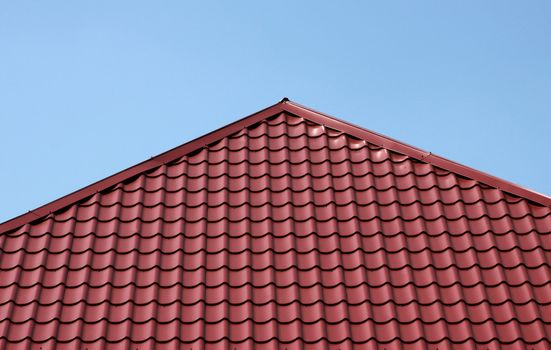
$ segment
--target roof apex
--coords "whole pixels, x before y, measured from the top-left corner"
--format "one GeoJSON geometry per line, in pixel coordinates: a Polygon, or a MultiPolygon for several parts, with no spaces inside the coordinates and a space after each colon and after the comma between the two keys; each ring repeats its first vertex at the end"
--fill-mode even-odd
{"type": "Polygon", "coordinates": [[[359,139],[408,156],[460,175],[480,182],[544,206],[551,206],[551,197],[544,195],[455,162],[407,144],[314,110],[292,101],[284,96],[280,101],[266,108],[195,139],[126,169],[44,205],[0,224],[0,234],[16,229],[23,225],[45,217],[51,213],[68,206],[127,179],[166,163],[210,144],[242,129],[283,112],[341,131],[359,139]]]}

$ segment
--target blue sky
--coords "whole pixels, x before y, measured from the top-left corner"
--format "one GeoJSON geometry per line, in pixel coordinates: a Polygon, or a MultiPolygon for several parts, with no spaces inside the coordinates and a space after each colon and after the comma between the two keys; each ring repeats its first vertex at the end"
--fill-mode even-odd
{"type": "Polygon", "coordinates": [[[347,2],[293,1],[273,3],[254,1],[185,2],[181,1],[8,1],[0,3],[0,179],[0,222],[16,216],[269,105],[286,96],[292,100],[548,195],[551,191],[551,1],[466,1],[458,2],[424,1],[347,2]]]}

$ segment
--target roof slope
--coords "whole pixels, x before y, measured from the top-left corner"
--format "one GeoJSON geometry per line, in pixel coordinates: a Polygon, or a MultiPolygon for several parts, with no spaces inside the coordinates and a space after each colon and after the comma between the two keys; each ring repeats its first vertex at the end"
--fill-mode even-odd
{"type": "Polygon", "coordinates": [[[45,348],[61,347],[98,349],[113,346],[148,348],[162,344],[169,348],[185,344],[185,348],[292,349],[313,348],[352,349],[451,348],[458,345],[468,348],[548,348],[551,335],[551,199],[382,136],[284,100],[278,104],[5,223],[0,226],[0,342],[0,347],[40,344],[45,348]]]}

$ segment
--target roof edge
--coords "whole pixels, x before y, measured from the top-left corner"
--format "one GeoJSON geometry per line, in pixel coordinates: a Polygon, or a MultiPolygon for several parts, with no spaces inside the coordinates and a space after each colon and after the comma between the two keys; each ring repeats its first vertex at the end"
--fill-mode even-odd
{"type": "Polygon", "coordinates": [[[211,143],[223,138],[260,121],[278,114],[284,111],[283,104],[289,100],[283,99],[277,103],[217,129],[204,135],[194,139],[160,154],[123,170],[62,197],[47,203],[35,209],[8,220],[0,224],[0,234],[14,230],[24,225],[34,221],[43,219],[51,213],[68,206],[117,184],[127,179],[171,161],[181,156],[189,153],[206,146],[211,143]]]}
{"type": "Polygon", "coordinates": [[[388,149],[411,157],[421,161],[458,174],[519,197],[525,198],[540,205],[551,207],[551,197],[537,192],[489,174],[461,164],[443,157],[380,134],[375,132],[301,105],[292,101],[285,101],[285,111],[295,115],[346,133],[358,138],[388,149]]]}
{"type": "Polygon", "coordinates": [[[551,198],[545,195],[439,156],[364,128],[301,105],[285,97],[277,103],[183,144],[105,178],[9,220],[0,224],[0,234],[14,230],[24,225],[43,218],[54,212],[70,205],[134,176],[157,167],[221,139],[249,126],[283,112],[295,115],[346,133],[357,138],[366,140],[371,143],[405,155],[480,182],[508,193],[525,198],[540,205],[551,207],[551,198]]]}

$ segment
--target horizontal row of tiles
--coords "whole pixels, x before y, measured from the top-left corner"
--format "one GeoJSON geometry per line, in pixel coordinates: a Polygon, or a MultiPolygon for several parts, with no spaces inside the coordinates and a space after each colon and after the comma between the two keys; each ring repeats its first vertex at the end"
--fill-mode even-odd
{"type": "Polygon", "coordinates": [[[124,270],[134,267],[140,270],[147,270],[157,266],[162,270],[170,270],[180,266],[188,272],[203,267],[208,270],[216,270],[226,266],[229,270],[239,270],[249,267],[255,271],[271,268],[278,270],[286,270],[294,267],[302,271],[318,267],[322,270],[332,270],[338,267],[348,270],[362,266],[371,271],[385,266],[391,270],[398,270],[408,267],[415,270],[428,268],[440,270],[452,267],[462,270],[470,269],[477,266],[481,269],[492,269],[498,266],[508,269],[524,266],[528,268],[535,268],[545,265],[551,265],[551,251],[546,251],[539,247],[531,251],[523,251],[516,247],[510,250],[502,252],[495,248],[480,252],[471,249],[461,252],[455,252],[451,249],[436,252],[426,249],[419,252],[413,252],[403,249],[397,252],[389,252],[383,249],[373,252],[366,252],[360,248],[349,252],[342,251],[337,248],[331,252],[320,252],[316,247],[307,252],[299,252],[293,248],[286,251],[276,251],[268,249],[258,253],[248,249],[238,252],[232,252],[224,248],[215,252],[209,252],[203,249],[193,252],[178,250],[170,253],[157,250],[147,253],[142,253],[136,249],[126,253],[120,253],[113,249],[102,253],[90,249],[80,253],[74,252],[68,249],[56,254],[44,249],[36,253],[23,251],[9,252],[0,251],[0,270],[8,270],[18,267],[27,271],[42,267],[48,270],[56,270],[65,266],[74,271],[89,265],[94,271],[112,267],[117,270],[124,270]]]}
{"type": "Polygon", "coordinates": [[[464,287],[459,284],[443,287],[432,284],[425,287],[419,287],[411,284],[401,287],[394,287],[388,284],[377,287],[370,287],[365,283],[355,286],[338,285],[334,287],[324,287],[318,284],[310,287],[302,287],[296,284],[278,287],[273,284],[262,287],[254,287],[249,284],[239,287],[231,287],[226,284],[214,287],[208,287],[203,284],[189,288],[183,287],[181,283],[162,287],[155,283],[144,287],[129,282],[127,286],[116,287],[110,284],[95,286],[83,284],[73,288],[62,284],[53,287],[45,287],[37,284],[31,287],[17,287],[16,285],[0,288],[0,306],[12,301],[17,305],[28,305],[38,300],[41,305],[50,305],[62,300],[65,305],[73,305],[85,300],[88,305],[96,305],[107,301],[114,306],[124,304],[131,300],[136,306],[155,302],[161,305],[168,305],[177,301],[187,305],[195,305],[202,302],[209,306],[224,303],[238,305],[251,302],[257,305],[263,305],[274,301],[279,305],[286,305],[297,301],[303,305],[311,305],[321,301],[326,305],[334,305],[345,301],[349,305],[358,305],[368,300],[371,305],[383,305],[389,303],[396,305],[404,305],[415,303],[425,306],[440,302],[445,305],[451,305],[463,302],[472,306],[487,303],[494,305],[502,305],[510,302],[517,305],[522,305],[533,302],[542,305],[551,304],[551,283],[540,286],[536,286],[526,283],[516,286],[509,286],[504,283],[491,287],[480,284],[464,287]]]}
{"type": "Polygon", "coordinates": [[[517,219],[529,216],[536,218],[548,218],[551,222],[551,210],[542,211],[532,210],[525,202],[511,203],[507,204],[502,201],[494,204],[488,204],[481,202],[470,204],[458,203],[446,205],[438,202],[428,205],[424,205],[418,202],[408,205],[402,205],[395,203],[384,206],[374,202],[364,205],[353,202],[342,205],[338,205],[332,202],[327,205],[315,205],[311,203],[301,206],[294,205],[290,203],[278,207],[268,203],[261,206],[253,206],[248,203],[235,207],[228,204],[212,207],[204,203],[196,207],[189,207],[182,203],[174,207],[169,207],[162,203],[152,207],[148,207],[140,204],[130,207],[125,207],[119,204],[107,207],[96,204],[89,206],[73,206],[64,212],[54,215],[54,220],[62,222],[70,220],[83,221],[95,220],[103,222],[116,219],[122,222],[132,221],[138,219],[149,222],[161,219],[170,222],[182,219],[189,223],[201,221],[214,222],[223,220],[233,222],[248,220],[252,222],[257,222],[269,219],[275,222],[285,221],[291,218],[299,223],[313,219],[319,222],[325,222],[333,219],[346,221],[355,217],[362,221],[370,221],[376,219],[384,221],[390,221],[400,218],[405,221],[412,221],[420,218],[427,221],[432,221],[442,218],[449,220],[457,220],[463,218],[470,220],[476,220],[485,217],[492,219],[499,219],[505,217],[517,219]]]}
{"type": "MultiPolygon", "coordinates": [[[[229,201],[231,196],[236,196],[235,203],[249,203],[255,205],[261,205],[272,198],[282,205],[292,201],[298,204],[316,203],[324,200],[331,195],[335,197],[334,202],[345,203],[344,198],[348,198],[353,194],[357,197],[370,199],[365,204],[375,201],[383,205],[399,202],[407,205],[416,202],[431,204],[438,202],[445,204],[454,204],[460,196],[461,201],[465,203],[473,203],[481,200],[487,203],[494,203],[501,200],[512,203],[523,200],[495,189],[487,188],[482,184],[473,181],[463,185],[453,184],[444,188],[427,181],[425,187],[420,187],[416,185],[399,187],[393,185],[380,189],[368,185],[364,182],[348,183],[349,186],[339,185],[333,187],[320,185],[326,183],[329,177],[309,183],[307,178],[298,179],[293,185],[275,181],[276,186],[271,186],[265,179],[253,180],[253,186],[247,186],[247,181],[233,181],[228,186],[218,183],[215,188],[204,186],[186,186],[181,180],[171,179],[164,184],[158,180],[140,183],[139,179],[125,184],[121,183],[100,193],[108,206],[123,201],[133,202],[140,199],[147,202],[148,207],[154,205],[161,197],[169,206],[189,202],[194,206],[204,203],[212,204],[216,207],[221,200],[229,201]],[[122,198],[129,195],[128,199],[122,198]],[[119,200],[119,190],[121,196],[119,200]]],[[[80,203],[85,206],[91,204],[90,200],[84,200],[80,203]]],[[[534,206],[534,210],[545,210],[540,206],[534,206]]]]}
{"type": "Polygon", "coordinates": [[[287,135],[281,134],[272,136],[266,135],[258,137],[250,137],[243,135],[221,139],[215,145],[205,146],[175,160],[170,162],[170,164],[177,164],[187,159],[193,164],[204,161],[214,164],[220,162],[220,154],[240,153],[244,151],[252,153],[258,153],[262,152],[273,153],[283,152],[294,153],[298,153],[306,151],[316,154],[320,154],[320,151],[337,154],[344,149],[348,151],[351,158],[356,159],[361,157],[366,158],[370,158],[374,162],[382,162],[389,160],[398,163],[410,157],[389,150],[363,140],[356,140],[344,134],[328,133],[319,135],[315,137],[311,137],[305,133],[298,132],[294,135],[287,135]]]}
{"type": "Polygon", "coordinates": [[[297,321],[307,324],[323,321],[329,324],[341,323],[344,319],[354,324],[363,323],[369,320],[379,324],[384,324],[394,321],[404,324],[419,321],[428,324],[444,321],[449,324],[456,324],[467,320],[475,325],[491,321],[497,324],[507,323],[514,319],[522,324],[532,323],[538,320],[551,324],[551,305],[538,305],[533,302],[522,305],[516,305],[510,302],[499,305],[484,303],[472,306],[461,303],[450,305],[443,305],[438,302],[427,306],[411,303],[404,306],[398,306],[392,303],[373,305],[368,301],[355,305],[350,305],[344,302],[328,306],[321,301],[310,305],[305,305],[295,302],[285,305],[279,305],[273,302],[257,306],[251,302],[235,305],[225,302],[215,305],[208,305],[201,301],[193,305],[185,305],[178,301],[171,304],[161,305],[155,302],[141,305],[137,305],[130,301],[119,305],[114,305],[108,301],[90,306],[85,300],[72,305],[65,305],[60,302],[48,305],[42,305],[35,303],[20,306],[11,302],[0,307],[0,320],[9,319],[11,323],[24,323],[31,320],[36,323],[48,323],[55,319],[61,323],[71,323],[81,320],[87,323],[96,323],[106,319],[111,323],[119,323],[129,321],[136,323],[144,323],[154,320],[159,323],[168,323],[179,319],[183,323],[194,323],[200,320],[209,323],[217,323],[227,319],[230,323],[241,323],[249,321],[256,323],[267,323],[275,320],[279,323],[291,323],[297,321]]]}
{"type": "Polygon", "coordinates": [[[421,253],[426,250],[435,253],[442,253],[449,250],[459,254],[471,250],[478,252],[486,252],[494,248],[502,252],[508,252],[517,248],[525,252],[540,248],[546,251],[551,250],[551,246],[548,238],[549,233],[544,234],[533,231],[523,234],[518,234],[512,231],[502,234],[495,234],[491,232],[475,235],[468,232],[458,235],[452,235],[444,231],[437,235],[421,234],[410,236],[404,233],[389,236],[382,233],[371,235],[364,235],[360,233],[353,233],[349,235],[341,235],[337,233],[322,236],[312,233],[302,236],[289,233],[279,236],[269,232],[256,236],[246,233],[235,236],[223,233],[210,236],[203,234],[189,236],[185,233],[170,235],[161,234],[145,235],[137,233],[125,235],[110,231],[102,224],[98,224],[95,232],[79,232],[56,235],[48,232],[38,235],[23,233],[16,236],[0,235],[0,252],[8,254],[22,250],[32,254],[46,250],[53,255],[67,251],[78,254],[91,250],[98,254],[108,253],[112,250],[122,254],[138,251],[142,254],[148,254],[160,250],[167,255],[180,250],[191,254],[201,251],[216,253],[223,251],[234,253],[249,251],[256,254],[272,251],[277,254],[292,251],[299,253],[308,253],[314,250],[324,254],[336,252],[350,253],[360,250],[366,253],[376,253],[382,250],[387,253],[397,253],[405,250],[411,253],[421,253]]]}
{"type": "MultiPolygon", "coordinates": [[[[520,202],[525,200],[507,195],[496,189],[486,189],[480,186],[474,186],[468,189],[462,189],[458,186],[443,190],[436,187],[425,190],[419,190],[415,188],[399,191],[393,188],[383,191],[377,191],[373,188],[359,191],[351,187],[339,192],[331,188],[320,191],[314,191],[308,188],[300,192],[295,192],[290,189],[277,192],[266,189],[259,192],[252,192],[248,188],[234,193],[224,188],[218,192],[210,192],[206,189],[195,192],[189,192],[184,189],[174,192],[167,191],[163,188],[153,192],[148,192],[142,189],[130,192],[124,190],[121,186],[106,192],[98,193],[79,203],[79,206],[90,206],[97,203],[105,207],[117,205],[128,207],[140,204],[147,207],[153,207],[161,203],[168,207],[172,207],[183,204],[188,207],[195,207],[205,204],[211,207],[217,207],[225,204],[236,207],[248,204],[253,207],[259,207],[269,203],[276,208],[289,204],[300,206],[311,204],[319,206],[332,204],[344,205],[354,202],[363,205],[374,203],[384,206],[396,203],[406,206],[412,205],[417,202],[424,205],[430,205],[439,202],[443,205],[455,204],[459,202],[466,205],[478,203],[485,204],[495,204],[503,200],[503,204],[520,202]]],[[[536,213],[545,211],[546,207],[531,206],[530,209],[536,213]]]]}
{"type": "Polygon", "coordinates": [[[391,152],[384,148],[356,138],[339,131],[320,125],[306,121],[294,121],[282,118],[276,124],[264,123],[259,125],[253,129],[243,130],[238,133],[222,139],[203,148],[212,151],[218,151],[226,149],[232,151],[248,148],[255,150],[266,147],[272,150],[277,150],[287,146],[293,150],[301,149],[305,147],[316,150],[316,149],[325,148],[336,150],[346,147],[351,150],[362,149],[367,145],[373,149],[379,149],[386,152],[391,152]]]}
{"type": "Polygon", "coordinates": [[[178,170],[172,170],[171,177],[166,173],[161,173],[156,176],[146,173],[147,180],[152,181],[159,179],[185,179],[190,181],[205,176],[212,180],[221,178],[234,179],[246,177],[252,180],[266,176],[273,178],[281,178],[285,176],[293,178],[301,178],[307,175],[313,178],[319,178],[329,175],[336,178],[345,176],[349,174],[357,178],[366,178],[370,176],[374,178],[381,178],[389,175],[395,178],[400,178],[410,175],[422,177],[428,175],[444,177],[451,174],[442,170],[438,170],[429,165],[418,163],[404,162],[399,165],[388,162],[376,164],[372,164],[367,160],[360,163],[352,163],[349,159],[339,163],[333,163],[328,160],[320,163],[314,163],[307,161],[300,163],[294,164],[287,161],[280,164],[272,164],[267,161],[254,164],[247,162],[237,164],[221,163],[217,165],[210,165],[206,163],[184,166],[180,165],[178,170]],[[416,167],[412,164],[421,164],[416,167]]]}
{"type": "Polygon", "coordinates": [[[482,343],[498,340],[503,343],[510,343],[520,340],[530,343],[537,343],[551,336],[551,325],[538,321],[527,324],[521,324],[515,320],[502,324],[489,321],[480,324],[476,324],[466,321],[451,325],[443,321],[430,324],[418,321],[408,324],[402,324],[395,320],[385,324],[378,324],[370,320],[362,323],[355,324],[345,320],[336,324],[329,324],[323,320],[310,324],[297,321],[285,324],[274,321],[262,324],[251,321],[240,323],[232,323],[227,320],[216,323],[209,323],[202,320],[191,324],[185,324],[177,320],[164,324],[151,320],[145,323],[134,323],[130,321],[119,323],[111,323],[106,320],[95,323],[87,323],[80,321],[65,324],[56,320],[43,324],[30,321],[20,324],[12,323],[8,320],[1,320],[0,325],[0,337],[12,341],[21,341],[28,338],[38,342],[43,342],[55,337],[58,342],[67,342],[78,339],[88,342],[103,338],[109,342],[118,342],[128,338],[140,343],[151,338],[164,343],[177,338],[184,342],[192,342],[202,339],[208,342],[217,342],[224,339],[235,342],[242,342],[250,339],[259,342],[268,342],[275,339],[284,343],[300,340],[308,343],[317,342],[324,339],[333,343],[346,341],[363,342],[374,340],[381,342],[389,342],[398,339],[406,343],[415,342],[422,339],[429,342],[439,342],[447,339],[455,343],[471,340],[482,343]]]}
{"type": "Polygon", "coordinates": [[[296,284],[307,287],[319,284],[325,287],[333,287],[338,285],[355,286],[366,283],[373,288],[387,284],[397,287],[411,284],[417,287],[422,287],[434,284],[443,287],[459,284],[466,287],[482,284],[486,286],[494,286],[504,283],[510,286],[516,286],[526,283],[537,286],[547,285],[551,280],[551,267],[545,264],[532,269],[521,265],[507,270],[500,265],[487,269],[482,269],[477,266],[462,270],[453,266],[441,270],[428,267],[416,270],[408,266],[401,269],[391,269],[386,266],[371,270],[362,265],[348,271],[341,266],[328,270],[323,270],[317,267],[307,270],[300,270],[294,266],[285,270],[277,270],[271,267],[261,270],[254,270],[248,267],[238,270],[231,270],[224,266],[216,270],[209,270],[202,266],[193,270],[185,270],[181,265],[171,270],[163,270],[158,266],[148,270],[141,270],[134,266],[125,270],[117,270],[111,266],[101,270],[94,270],[89,265],[73,271],[66,266],[55,270],[48,270],[42,267],[32,270],[25,270],[18,266],[12,269],[1,271],[0,288],[15,284],[24,288],[38,284],[48,287],[52,287],[61,284],[71,287],[78,286],[85,283],[94,286],[110,283],[115,286],[124,286],[130,283],[134,283],[139,286],[147,286],[157,282],[162,286],[171,286],[180,282],[185,287],[192,287],[202,284],[211,287],[227,284],[232,287],[236,287],[250,284],[254,287],[261,287],[271,284],[284,287],[296,284]]]}
{"type": "Polygon", "coordinates": [[[322,191],[333,187],[335,191],[341,191],[351,188],[361,191],[372,188],[378,191],[384,191],[394,188],[400,191],[408,190],[414,188],[421,190],[426,190],[436,187],[445,190],[457,187],[464,189],[469,189],[477,185],[477,181],[461,178],[453,174],[437,176],[433,171],[424,176],[418,176],[412,173],[399,177],[391,173],[383,176],[375,176],[371,173],[367,173],[361,176],[355,176],[349,172],[338,177],[331,173],[318,177],[307,174],[301,177],[292,177],[288,173],[276,178],[267,174],[257,177],[252,177],[245,175],[238,177],[230,177],[226,175],[215,178],[204,175],[194,178],[184,176],[172,178],[162,175],[157,177],[149,178],[142,175],[131,181],[122,183],[123,190],[130,192],[142,189],[148,192],[152,192],[164,189],[169,192],[174,192],[184,189],[189,192],[198,192],[204,190],[211,192],[217,192],[225,189],[232,192],[248,189],[253,192],[258,192],[268,189],[274,192],[279,192],[289,189],[295,192],[305,191],[310,188],[314,191],[322,191]]]}
{"type": "Polygon", "coordinates": [[[280,163],[273,163],[269,161],[270,155],[266,154],[255,163],[244,161],[237,163],[232,163],[225,161],[218,164],[210,164],[206,162],[195,164],[190,164],[186,161],[176,165],[168,165],[158,168],[154,171],[144,173],[145,178],[152,179],[162,176],[171,179],[185,177],[189,179],[205,176],[216,178],[223,176],[231,178],[239,178],[247,175],[251,178],[257,178],[266,175],[276,178],[288,175],[294,178],[299,178],[309,174],[315,178],[323,177],[328,174],[338,177],[348,174],[359,177],[369,174],[379,178],[391,174],[396,177],[402,177],[412,174],[418,176],[425,176],[431,174],[438,176],[447,176],[449,172],[425,163],[421,163],[410,161],[404,161],[397,164],[390,161],[379,163],[373,163],[366,159],[356,163],[345,157],[338,162],[334,162],[329,159],[316,163],[310,160],[306,153],[302,162],[292,163],[287,155],[280,163]]]}
{"type": "Polygon", "coordinates": [[[115,235],[97,237],[91,234],[83,237],[74,237],[67,235],[60,237],[45,235],[37,237],[2,237],[0,269],[8,269],[17,265],[29,270],[41,264],[52,270],[67,264],[73,270],[87,263],[95,269],[112,264],[120,269],[139,261],[138,266],[160,265],[164,269],[184,263],[209,266],[205,254],[210,254],[210,266],[219,266],[228,262],[231,269],[251,264],[254,269],[261,269],[272,265],[278,269],[296,265],[300,269],[307,269],[317,263],[317,254],[323,254],[325,267],[330,269],[341,263],[346,268],[362,264],[371,269],[386,265],[393,270],[408,265],[414,269],[429,266],[439,269],[454,265],[461,270],[478,264],[482,269],[500,264],[507,269],[521,264],[532,267],[546,263],[548,247],[539,243],[537,234],[516,237],[512,233],[502,236],[473,236],[462,242],[456,237],[446,237],[442,235],[437,239],[418,236],[414,238],[374,236],[368,237],[355,236],[341,237],[337,236],[317,237],[313,234],[306,237],[296,237],[289,235],[282,237],[264,236],[257,238],[242,236],[238,238],[198,236],[194,238],[179,236],[168,238],[158,235],[151,237],[143,237],[136,235],[126,238],[115,235]],[[503,264],[502,261],[516,261],[516,265],[503,264]],[[532,243],[523,243],[529,237],[532,243]]]}
{"type": "Polygon", "coordinates": [[[550,340],[544,339],[536,343],[527,343],[522,340],[518,340],[512,343],[504,344],[497,340],[482,344],[469,340],[462,343],[454,343],[447,340],[430,343],[423,339],[409,343],[404,343],[398,339],[384,343],[371,340],[364,343],[359,343],[349,340],[339,343],[331,343],[324,339],[318,342],[308,343],[298,340],[284,344],[276,340],[260,343],[250,339],[240,343],[232,342],[226,339],[216,342],[209,343],[201,339],[194,342],[184,342],[176,338],[167,342],[159,342],[154,338],[138,343],[127,339],[111,343],[104,338],[87,342],[77,339],[69,342],[61,343],[56,338],[41,342],[34,342],[28,338],[18,342],[9,342],[5,339],[0,339],[0,348],[8,350],[16,349],[45,350],[55,349],[59,350],[74,349],[99,350],[132,349],[179,350],[183,349],[190,350],[253,350],[316,350],[320,349],[331,350],[416,350],[420,349],[435,350],[548,350],[550,346],[550,340]]]}
{"type": "Polygon", "coordinates": [[[293,252],[306,253],[316,250],[323,254],[335,252],[350,253],[360,250],[370,254],[382,251],[389,253],[398,253],[405,250],[410,253],[421,253],[427,250],[433,253],[444,252],[450,250],[454,253],[473,251],[481,253],[494,249],[504,253],[517,249],[528,253],[540,247],[544,251],[551,251],[551,242],[549,235],[531,231],[525,234],[518,234],[513,231],[503,234],[496,234],[489,232],[479,235],[474,235],[468,232],[458,235],[453,235],[443,232],[437,235],[419,234],[411,237],[403,233],[389,236],[382,233],[367,236],[359,233],[354,233],[346,236],[335,233],[325,236],[319,236],[314,233],[300,236],[290,233],[280,236],[267,232],[256,236],[246,233],[234,236],[222,233],[217,235],[209,236],[202,234],[188,236],[184,233],[167,236],[160,234],[147,236],[139,234],[120,235],[99,223],[94,233],[86,233],[78,231],[58,236],[48,233],[35,236],[25,233],[14,236],[0,235],[0,252],[7,254],[21,252],[33,254],[46,251],[50,254],[57,254],[69,251],[73,254],[79,254],[91,250],[98,255],[114,251],[121,254],[137,251],[143,254],[149,254],[159,250],[166,254],[182,251],[191,254],[203,251],[214,254],[220,252],[240,253],[247,251],[258,254],[270,251],[277,253],[293,252]]]}
{"type": "MultiPolygon", "coordinates": [[[[262,123],[253,128],[244,129],[234,134],[216,141],[204,147],[214,151],[226,148],[234,150],[249,146],[254,148],[256,144],[263,144],[268,145],[272,148],[278,148],[278,140],[283,139],[288,140],[291,145],[296,147],[304,145],[303,142],[313,148],[326,147],[336,149],[346,146],[352,149],[363,148],[367,142],[350,136],[342,132],[317,124],[303,120],[297,121],[283,117],[276,123],[262,123]]],[[[376,144],[371,147],[378,147],[376,144]]]]}
{"type": "MultiPolygon", "coordinates": [[[[337,161],[345,157],[339,155],[346,153],[351,160],[358,161],[366,158],[378,163],[388,160],[399,162],[411,158],[363,140],[357,140],[341,132],[332,132],[328,130],[317,135],[311,135],[308,131],[312,129],[320,130],[318,126],[309,127],[303,124],[298,127],[292,127],[282,124],[268,129],[269,134],[253,136],[244,133],[220,139],[216,143],[199,148],[169,164],[176,164],[186,159],[193,164],[206,161],[211,164],[216,164],[222,161],[222,155],[249,153],[252,159],[263,158],[262,154],[275,155],[274,161],[280,158],[280,154],[285,153],[289,154],[312,153],[314,159],[322,159],[321,157],[329,155],[337,156],[333,159],[337,161]],[[287,128],[287,132],[283,129],[287,128]]],[[[235,159],[238,163],[240,159],[246,159],[247,157],[235,159]]]]}
{"type": "MultiPolygon", "coordinates": [[[[248,126],[228,136],[228,138],[237,138],[246,135],[252,138],[265,136],[270,129],[274,127],[292,127],[309,128],[310,132],[309,136],[314,137],[324,133],[328,133],[332,135],[343,134],[343,132],[314,122],[309,120],[292,115],[286,112],[282,112],[281,114],[261,121],[253,125],[248,126]]],[[[208,146],[216,145],[219,142],[217,140],[208,146]]]]}
{"type": "MultiPolygon", "coordinates": [[[[332,163],[341,163],[347,161],[354,163],[359,163],[367,161],[373,164],[391,163],[398,165],[405,162],[409,162],[421,165],[426,164],[415,159],[365,142],[355,143],[347,143],[342,135],[334,137],[320,137],[316,139],[310,139],[305,135],[300,135],[295,138],[281,136],[274,138],[267,137],[248,140],[244,137],[222,141],[217,148],[207,147],[199,149],[190,155],[183,156],[165,164],[165,166],[193,166],[200,165],[215,166],[225,163],[232,165],[239,165],[243,163],[256,164],[267,162],[275,166],[287,162],[294,164],[299,164],[306,161],[316,164],[328,161],[332,163]]],[[[153,176],[159,173],[159,169],[147,170],[153,176]]],[[[175,177],[178,173],[174,168],[172,173],[166,173],[175,177]]]]}
{"type": "Polygon", "coordinates": [[[485,216],[473,221],[463,217],[458,220],[448,220],[441,218],[434,221],[427,221],[421,218],[411,221],[406,221],[400,218],[389,221],[378,220],[362,221],[355,217],[348,220],[331,220],[322,222],[312,219],[302,222],[295,221],[291,218],[284,221],[275,221],[268,219],[258,222],[247,220],[233,222],[226,220],[209,223],[206,219],[191,224],[183,219],[170,222],[160,219],[149,222],[138,219],[128,222],[122,222],[116,219],[106,222],[98,222],[97,220],[77,221],[73,219],[63,222],[54,221],[52,213],[41,221],[25,225],[14,231],[0,237],[15,237],[25,235],[36,237],[46,235],[57,237],[65,236],[69,234],[76,237],[83,237],[92,234],[101,237],[114,235],[128,238],[137,234],[141,237],[151,237],[159,235],[166,238],[171,238],[182,235],[188,238],[201,236],[214,237],[224,236],[235,238],[246,235],[256,238],[267,236],[282,237],[290,235],[304,237],[315,234],[321,238],[337,234],[346,237],[359,234],[365,237],[381,235],[386,237],[403,236],[409,238],[420,236],[438,237],[443,234],[456,237],[465,235],[474,236],[482,236],[490,234],[494,236],[508,235],[512,232],[519,236],[529,235],[533,233],[546,234],[551,233],[550,223],[551,217],[535,218],[528,215],[519,219],[513,219],[507,216],[497,219],[491,219],[485,216]]]}

